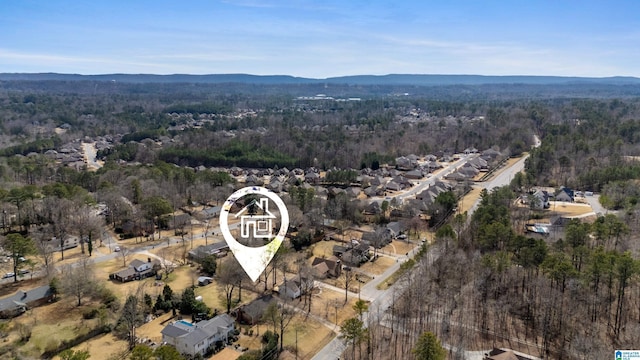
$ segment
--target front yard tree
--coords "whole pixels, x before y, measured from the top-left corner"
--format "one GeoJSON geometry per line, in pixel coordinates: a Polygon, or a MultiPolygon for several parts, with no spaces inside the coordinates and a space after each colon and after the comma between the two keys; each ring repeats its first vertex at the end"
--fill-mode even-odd
{"type": "MultiPolygon", "coordinates": [[[[148,198],[143,201],[142,206],[146,218],[156,222],[157,226],[159,222],[159,218],[163,215],[168,214],[173,212],[173,208],[170,202],[162,197],[158,196],[153,196],[148,198]]],[[[160,231],[158,231],[158,235],[160,239],[160,231]]]]}
{"type": "Polygon", "coordinates": [[[230,313],[231,307],[233,303],[233,293],[237,285],[238,286],[242,279],[241,276],[244,271],[238,262],[235,258],[231,257],[222,263],[221,264],[218,270],[218,277],[219,281],[223,284],[225,299],[227,309],[227,313],[230,313]]]}
{"type": "Polygon", "coordinates": [[[216,273],[217,265],[217,259],[216,255],[208,255],[203,258],[201,262],[202,270],[205,273],[210,276],[212,276],[216,273]]]}
{"type": "Polygon", "coordinates": [[[356,346],[360,347],[359,346],[362,341],[366,338],[367,334],[367,330],[364,326],[364,323],[360,319],[356,318],[350,318],[345,320],[341,328],[342,337],[348,341],[346,342],[352,342],[352,359],[356,358],[355,356],[356,346]]]}
{"type": "Polygon", "coordinates": [[[154,358],[153,350],[149,347],[145,345],[141,344],[137,344],[133,349],[129,358],[131,360],[153,360],[154,358]]]}
{"type": "Polygon", "coordinates": [[[103,226],[104,221],[97,215],[95,213],[91,207],[86,204],[82,204],[76,208],[75,214],[72,214],[72,226],[79,238],[80,242],[81,253],[85,255],[85,241],[87,242],[89,254],[90,257],[93,249],[92,242],[96,234],[100,234],[103,226]]]}
{"type": "Polygon", "coordinates": [[[68,264],[63,267],[61,271],[62,287],[63,292],[76,298],[77,302],[77,306],[81,306],[83,298],[92,295],[96,289],[96,282],[94,272],[93,262],[88,258],[84,257],[74,264],[68,264]]]}
{"type": "Polygon", "coordinates": [[[350,270],[344,269],[346,270],[342,272],[342,278],[345,289],[345,298],[344,303],[346,304],[348,301],[348,292],[351,285],[354,279],[354,275],[352,270],[348,269],[350,270]]]}
{"type": "Polygon", "coordinates": [[[54,239],[57,240],[61,254],[61,260],[64,260],[65,241],[72,226],[69,214],[71,214],[75,206],[71,200],[54,196],[47,196],[43,201],[42,215],[50,225],[51,234],[54,239]]]}
{"type": "Polygon", "coordinates": [[[424,332],[419,338],[413,350],[414,356],[415,354],[417,360],[446,360],[446,351],[441,345],[439,340],[433,333],[429,332],[424,332]]]}
{"type": "Polygon", "coordinates": [[[123,263],[123,267],[127,267],[127,260],[131,252],[128,248],[124,246],[120,246],[120,255],[122,259],[123,263]]]}
{"type": "Polygon", "coordinates": [[[24,237],[18,233],[11,233],[6,236],[2,244],[4,249],[9,253],[12,260],[14,282],[17,282],[17,277],[19,270],[23,265],[24,261],[23,257],[35,253],[36,250],[33,242],[29,237],[24,237]]]}
{"type": "Polygon", "coordinates": [[[140,309],[138,298],[134,295],[129,295],[126,300],[121,316],[116,325],[116,329],[121,335],[125,335],[128,340],[130,349],[133,349],[136,343],[135,328],[143,323],[143,315],[140,309]]]}
{"type": "Polygon", "coordinates": [[[194,289],[190,287],[185,289],[182,295],[180,305],[180,310],[181,314],[190,314],[209,313],[209,308],[203,302],[196,300],[194,289]]]}
{"type": "Polygon", "coordinates": [[[53,276],[54,256],[54,252],[53,246],[48,242],[51,238],[48,231],[47,227],[42,227],[32,233],[35,239],[34,243],[37,250],[37,252],[43,263],[44,267],[47,277],[53,276]]]}
{"type": "Polygon", "coordinates": [[[280,342],[279,351],[282,352],[283,350],[283,342],[284,332],[294,318],[295,314],[293,307],[285,303],[281,304],[275,303],[277,302],[273,302],[268,305],[263,316],[264,320],[271,322],[273,324],[274,330],[279,332],[279,336],[280,342]]]}
{"type": "Polygon", "coordinates": [[[182,360],[186,359],[172,346],[170,345],[163,345],[155,349],[154,354],[157,360],[182,360]]]}

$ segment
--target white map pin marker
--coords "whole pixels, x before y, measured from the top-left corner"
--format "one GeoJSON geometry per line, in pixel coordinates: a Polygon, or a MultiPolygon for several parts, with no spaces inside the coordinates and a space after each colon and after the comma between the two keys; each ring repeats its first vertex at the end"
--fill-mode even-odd
{"type": "Polygon", "coordinates": [[[250,278],[255,282],[270,262],[283,241],[289,226],[289,216],[285,205],[281,198],[274,193],[263,187],[245,187],[233,193],[225,202],[221,211],[219,221],[222,234],[233,254],[250,278]],[[238,242],[231,233],[228,222],[229,213],[234,203],[241,198],[253,194],[259,195],[255,205],[262,210],[263,215],[248,215],[248,208],[250,204],[231,216],[240,220],[240,234],[242,238],[249,238],[252,231],[254,238],[274,238],[271,242],[261,247],[249,247],[238,242]],[[280,216],[281,227],[275,237],[272,233],[274,216],[269,210],[269,199],[277,206],[280,216]]]}

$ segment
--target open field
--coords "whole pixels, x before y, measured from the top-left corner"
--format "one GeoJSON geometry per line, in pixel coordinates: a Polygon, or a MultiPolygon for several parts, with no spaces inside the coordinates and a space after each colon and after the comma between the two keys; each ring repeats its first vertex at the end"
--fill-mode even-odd
{"type": "Polygon", "coordinates": [[[321,241],[313,245],[311,250],[314,256],[322,258],[328,258],[333,256],[333,247],[336,245],[342,245],[344,244],[336,241],[331,240],[329,241],[321,241]]]}
{"type": "Polygon", "coordinates": [[[369,261],[361,265],[359,269],[364,272],[376,275],[382,274],[389,267],[396,261],[386,256],[380,256],[374,261],[369,261]]]}
{"type": "Polygon", "coordinates": [[[20,353],[28,358],[38,358],[42,352],[48,350],[56,348],[62,341],[73,339],[79,334],[86,333],[98,326],[98,319],[86,320],[82,318],[82,312],[86,309],[96,305],[89,304],[77,307],[74,299],[70,298],[65,298],[54,303],[32,309],[20,316],[11,320],[8,341],[14,341],[18,339],[18,327],[23,327],[27,329],[31,329],[31,336],[27,342],[20,347],[20,353]]]}
{"type": "Polygon", "coordinates": [[[459,202],[459,212],[462,213],[468,212],[480,198],[480,195],[483,189],[479,187],[473,187],[471,191],[464,196],[459,202]]]}
{"type": "Polygon", "coordinates": [[[210,357],[209,360],[234,360],[241,356],[241,353],[237,351],[230,347],[227,347],[218,353],[210,357]]]}
{"type": "MultiPolygon", "coordinates": [[[[335,333],[323,324],[311,317],[306,317],[305,314],[296,314],[284,333],[284,346],[295,352],[296,346],[296,331],[297,337],[298,359],[309,359],[335,336],[335,333]]],[[[242,327],[241,333],[238,343],[242,346],[251,349],[260,349],[262,345],[261,342],[261,337],[264,332],[268,330],[274,331],[273,326],[267,323],[262,324],[249,327],[242,327]],[[253,331],[253,335],[245,335],[245,329],[249,329],[253,331]]],[[[278,333],[278,329],[274,332],[278,333]]]]}
{"type": "Polygon", "coordinates": [[[93,338],[71,349],[74,350],[86,350],[89,352],[91,360],[107,360],[117,354],[122,353],[128,350],[128,342],[118,339],[111,333],[107,333],[93,338]]]}
{"type": "Polygon", "coordinates": [[[578,217],[587,215],[594,212],[590,205],[586,204],[561,202],[550,201],[550,206],[549,211],[554,212],[560,215],[567,217],[578,217]]]}
{"type": "Polygon", "coordinates": [[[387,254],[404,255],[413,249],[417,245],[414,243],[398,240],[393,240],[391,243],[380,249],[381,253],[387,254]]]}

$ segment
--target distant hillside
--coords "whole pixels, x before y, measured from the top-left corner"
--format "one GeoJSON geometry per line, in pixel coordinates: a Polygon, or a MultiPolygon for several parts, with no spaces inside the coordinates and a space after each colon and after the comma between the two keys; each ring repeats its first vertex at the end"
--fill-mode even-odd
{"type": "Polygon", "coordinates": [[[0,73],[0,81],[88,81],[138,83],[192,83],[213,84],[230,83],[267,85],[306,84],[380,85],[401,85],[424,86],[459,85],[515,84],[534,85],[591,84],[630,85],[640,84],[640,78],[630,77],[606,77],[602,78],[580,77],[541,76],[493,76],[471,75],[431,75],[409,74],[392,74],[379,76],[371,75],[363,75],[336,77],[321,79],[304,78],[285,75],[216,74],[204,75],[175,74],[171,75],[136,74],[114,74],[92,75],[46,73],[0,73]]]}

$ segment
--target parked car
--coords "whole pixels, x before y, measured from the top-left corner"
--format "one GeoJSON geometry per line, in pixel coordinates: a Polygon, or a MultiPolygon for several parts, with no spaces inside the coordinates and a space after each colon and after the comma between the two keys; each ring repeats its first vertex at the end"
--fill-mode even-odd
{"type": "Polygon", "coordinates": [[[121,250],[119,246],[115,246],[114,249],[115,253],[116,252],[122,251],[121,250]]]}
{"type": "Polygon", "coordinates": [[[20,271],[19,269],[19,274],[22,275],[30,273],[30,270],[26,269],[21,269],[20,271]]]}

